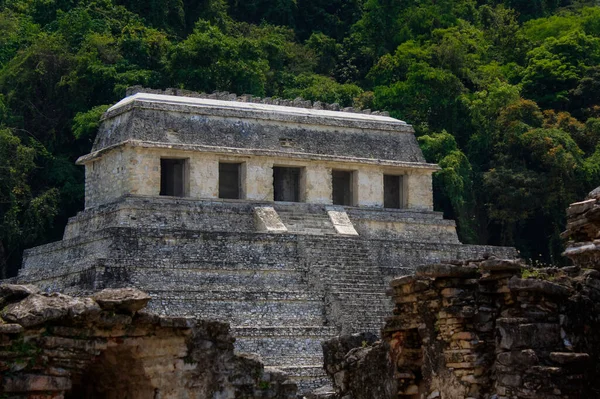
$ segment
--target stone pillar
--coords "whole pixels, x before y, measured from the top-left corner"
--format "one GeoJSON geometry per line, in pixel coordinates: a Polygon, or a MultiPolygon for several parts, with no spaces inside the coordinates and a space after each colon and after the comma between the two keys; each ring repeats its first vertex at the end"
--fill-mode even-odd
{"type": "Polygon", "coordinates": [[[219,176],[218,177],[219,163],[217,158],[211,155],[201,154],[194,154],[189,161],[189,183],[190,185],[189,194],[191,198],[218,198],[219,176]]]}
{"type": "Polygon", "coordinates": [[[124,151],[123,157],[128,159],[128,187],[124,188],[126,193],[151,196],[158,196],[160,192],[160,154],[142,149],[134,148],[136,149],[129,148],[124,151]]]}
{"type": "Polygon", "coordinates": [[[405,186],[407,193],[406,207],[410,209],[433,210],[433,201],[432,178],[431,172],[417,173],[413,172],[405,176],[408,180],[405,186]]]}
{"type": "Polygon", "coordinates": [[[245,185],[246,199],[258,201],[274,201],[273,184],[273,162],[271,161],[258,159],[250,159],[246,162],[245,169],[245,185]]]}
{"type": "Polygon", "coordinates": [[[383,173],[378,170],[372,170],[368,169],[366,170],[359,170],[356,172],[356,176],[357,203],[358,206],[376,207],[383,207],[384,194],[383,193],[383,173]]]}
{"type": "Polygon", "coordinates": [[[319,204],[332,204],[332,180],[331,169],[323,166],[318,166],[310,165],[305,168],[305,202],[319,204]]]}

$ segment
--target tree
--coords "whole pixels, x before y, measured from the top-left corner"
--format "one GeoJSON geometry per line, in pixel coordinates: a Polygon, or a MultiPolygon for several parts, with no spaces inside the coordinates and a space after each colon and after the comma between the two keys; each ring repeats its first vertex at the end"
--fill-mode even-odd
{"type": "Polygon", "coordinates": [[[465,154],[459,150],[456,141],[453,136],[444,131],[443,132],[420,136],[418,140],[420,146],[427,161],[439,164],[441,171],[435,173],[433,179],[433,186],[435,203],[444,211],[445,217],[458,220],[458,230],[459,236],[463,242],[475,242],[472,210],[473,202],[472,168],[465,154]]]}
{"type": "MultiPolygon", "coordinates": [[[[51,226],[58,207],[58,189],[49,189],[38,193],[32,192],[29,182],[35,167],[36,152],[34,148],[23,145],[21,141],[10,129],[2,128],[0,132],[0,157],[3,161],[0,167],[0,278],[5,278],[15,273],[16,269],[8,267],[9,261],[14,258],[20,259],[21,251],[39,240],[51,226]]],[[[14,261],[9,264],[15,265],[14,261]]]]}
{"type": "Polygon", "coordinates": [[[533,99],[545,108],[556,108],[563,109],[567,106],[569,91],[575,88],[583,76],[588,66],[597,65],[600,61],[600,38],[594,38],[578,31],[557,39],[553,37],[546,39],[540,47],[535,48],[527,54],[528,64],[523,73],[523,84],[524,94],[533,99]]]}
{"type": "Polygon", "coordinates": [[[363,91],[360,87],[350,84],[339,84],[334,79],[312,74],[301,74],[295,80],[295,87],[286,89],[283,93],[285,97],[292,98],[299,97],[314,101],[319,101],[327,103],[337,103],[343,107],[348,107],[353,105],[354,101],[363,91]]]}
{"type": "Polygon", "coordinates": [[[445,128],[452,133],[459,132],[461,105],[458,99],[465,89],[463,85],[457,77],[450,72],[437,68],[433,68],[423,63],[418,63],[411,66],[405,81],[396,82],[389,86],[380,86],[375,88],[375,107],[382,109],[387,109],[395,116],[408,121],[418,127],[423,124],[433,131],[445,128]]]}

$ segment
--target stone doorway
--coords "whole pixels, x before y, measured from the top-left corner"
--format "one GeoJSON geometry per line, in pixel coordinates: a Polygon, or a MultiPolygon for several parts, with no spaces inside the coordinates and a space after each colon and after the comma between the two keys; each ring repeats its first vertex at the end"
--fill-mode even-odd
{"type": "Polygon", "coordinates": [[[167,196],[183,197],[187,195],[187,159],[161,159],[161,172],[160,195],[167,196]]]}
{"type": "Polygon", "coordinates": [[[396,209],[405,208],[404,187],[404,177],[397,175],[384,175],[384,208],[389,208],[396,209]]]}
{"type": "Polygon", "coordinates": [[[273,167],[274,201],[297,202],[301,202],[301,191],[300,187],[301,183],[302,168],[288,167],[273,167]]]}
{"type": "Polygon", "coordinates": [[[220,163],[219,165],[219,198],[228,199],[242,199],[241,178],[241,163],[220,163]]]}
{"type": "Polygon", "coordinates": [[[159,390],[153,387],[144,367],[142,360],[137,357],[133,348],[119,345],[107,349],[90,363],[83,373],[72,377],[72,389],[64,395],[64,399],[151,399],[158,398],[159,390]]]}
{"type": "Polygon", "coordinates": [[[332,172],[332,196],[333,204],[336,205],[353,206],[354,204],[353,195],[354,197],[353,182],[353,172],[350,171],[334,170],[332,172]]]}

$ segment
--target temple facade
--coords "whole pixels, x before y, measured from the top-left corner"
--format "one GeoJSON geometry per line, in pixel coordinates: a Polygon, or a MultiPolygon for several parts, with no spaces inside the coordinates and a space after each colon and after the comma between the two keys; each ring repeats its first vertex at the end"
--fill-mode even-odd
{"type": "Polygon", "coordinates": [[[425,162],[410,125],[381,113],[341,111],[335,106],[311,102],[238,97],[226,93],[207,95],[146,90],[131,94],[105,112],[91,153],[76,161],[86,169],[86,209],[69,220],[62,241],[27,250],[17,282],[33,282],[46,289],[82,295],[106,287],[136,286],[153,296],[148,308],[161,314],[213,318],[231,323],[238,352],[259,353],[267,365],[287,371],[304,391],[325,383],[320,342],[342,332],[379,331],[392,306],[385,292],[391,278],[409,273],[419,264],[494,255],[514,258],[515,249],[460,244],[454,223],[433,210],[431,174],[440,168],[425,162]]]}

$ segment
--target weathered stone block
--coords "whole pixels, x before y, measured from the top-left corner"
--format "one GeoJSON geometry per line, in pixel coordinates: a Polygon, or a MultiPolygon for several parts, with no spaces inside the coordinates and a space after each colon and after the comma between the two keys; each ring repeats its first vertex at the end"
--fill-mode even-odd
{"type": "Polygon", "coordinates": [[[146,307],[151,298],[149,295],[135,288],[121,288],[119,289],[105,289],[93,295],[92,297],[100,306],[104,310],[112,310],[120,312],[134,313],[146,307]]]}

